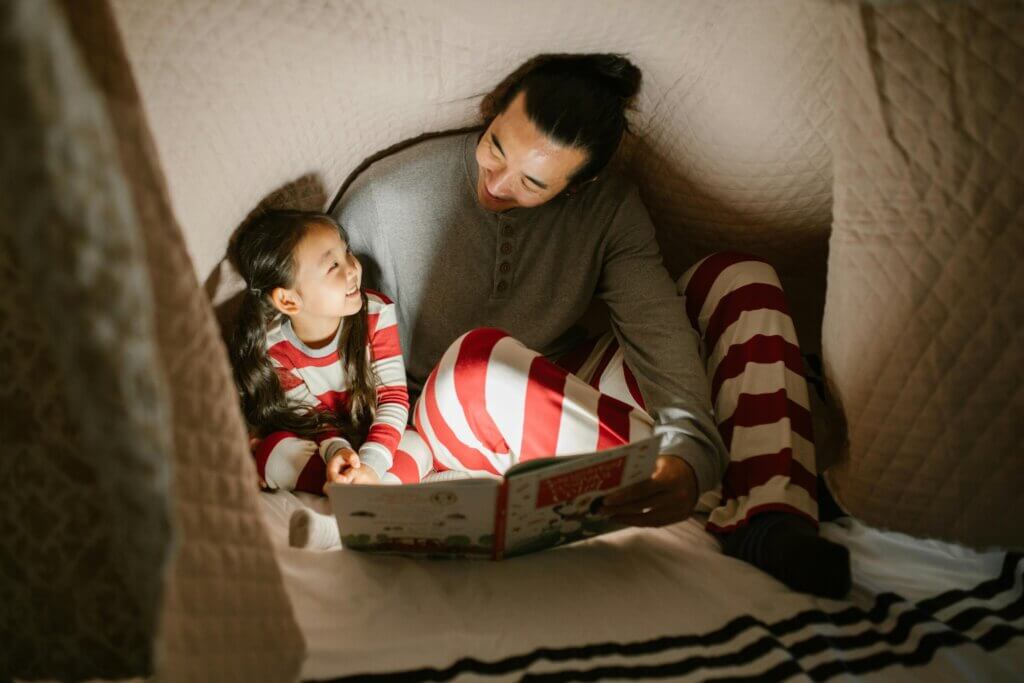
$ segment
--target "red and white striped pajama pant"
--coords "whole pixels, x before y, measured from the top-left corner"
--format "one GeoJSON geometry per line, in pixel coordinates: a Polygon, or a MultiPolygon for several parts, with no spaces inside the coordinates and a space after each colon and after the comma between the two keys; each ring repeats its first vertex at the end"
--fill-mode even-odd
{"type": "MultiPolygon", "coordinates": [[[[499,474],[521,460],[603,449],[651,436],[654,420],[645,412],[642,396],[617,342],[611,333],[566,356],[556,365],[499,330],[472,330],[453,343],[429,377],[414,412],[418,433],[409,429],[399,447],[391,473],[403,481],[417,481],[430,468],[499,474]]],[[[751,515],[764,511],[789,511],[817,523],[815,459],[807,390],[800,351],[784,295],[773,267],[762,261],[736,253],[716,253],[699,262],[678,280],[688,318],[700,334],[702,355],[709,378],[716,421],[731,457],[720,487],[702,496],[698,509],[709,513],[708,529],[719,534],[743,525],[751,515]]]]}

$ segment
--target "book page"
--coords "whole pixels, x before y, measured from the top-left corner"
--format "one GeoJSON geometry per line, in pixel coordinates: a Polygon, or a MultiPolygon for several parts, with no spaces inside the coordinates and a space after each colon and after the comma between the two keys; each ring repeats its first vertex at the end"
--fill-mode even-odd
{"type": "Polygon", "coordinates": [[[643,441],[591,454],[568,456],[545,460],[545,466],[528,468],[508,477],[504,556],[527,553],[595,536],[619,528],[598,512],[603,496],[615,490],[649,478],[652,474],[660,443],[660,437],[652,437],[643,441]]]}
{"type": "Polygon", "coordinates": [[[351,549],[406,554],[430,554],[490,558],[493,551],[495,508],[500,482],[492,479],[464,479],[454,481],[396,486],[382,485],[354,485],[334,484],[328,487],[328,493],[339,528],[343,546],[351,549]]]}

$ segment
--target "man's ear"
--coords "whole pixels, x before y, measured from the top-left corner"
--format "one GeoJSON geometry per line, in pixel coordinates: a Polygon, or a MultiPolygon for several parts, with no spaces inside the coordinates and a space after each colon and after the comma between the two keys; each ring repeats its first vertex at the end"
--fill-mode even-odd
{"type": "Polygon", "coordinates": [[[301,296],[294,290],[288,289],[281,287],[277,287],[272,290],[270,297],[272,303],[276,309],[284,315],[291,316],[301,311],[302,305],[301,296]]]}
{"type": "Polygon", "coordinates": [[[599,176],[594,176],[586,180],[577,182],[573,184],[567,189],[565,191],[565,196],[570,196],[574,195],[579,191],[585,186],[597,180],[599,176]]]}

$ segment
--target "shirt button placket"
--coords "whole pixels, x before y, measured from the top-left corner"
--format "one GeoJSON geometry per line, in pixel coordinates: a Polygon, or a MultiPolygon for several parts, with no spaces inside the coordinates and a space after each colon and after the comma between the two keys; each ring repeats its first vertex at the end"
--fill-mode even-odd
{"type": "Polygon", "coordinates": [[[494,279],[494,295],[500,297],[504,296],[511,286],[513,263],[513,257],[515,249],[514,240],[514,229],[512,225],[502,221],[499,228],[498,252],[496,256],[496,267],[494,279]]]}

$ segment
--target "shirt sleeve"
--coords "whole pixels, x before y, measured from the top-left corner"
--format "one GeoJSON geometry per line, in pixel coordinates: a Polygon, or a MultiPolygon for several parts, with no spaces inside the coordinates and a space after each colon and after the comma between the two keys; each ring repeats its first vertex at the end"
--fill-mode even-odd
{"type": "Polygon", "coordinates": [[[719,484],[728,461],[727,452],[714,420],[708,380],[699,354],[699,337],[685,316],[684,303],[663,264],[652,223],[635,187],[631,187],[613,217],[607,234],[597,295],[608,305],[614,332],[624,351],[625,360],[635,375],[648,412],[655,418],[655,433],[662,438],[661,453],[680,456],[694,469],[701,494],[719,484]]]}
{"type": "Polygon", "coordinates": [[[348,237],[350,247],[359,259],[363,269],[363,285],[373,289],[391,293],[395,292],[395,280],[392,268],[393,260],[391,256],[385,233],[381,229],[380,216],[369,173],[364,172],[353,182],[337,205],[332,209],[331,214],[344,229],[348,237]]]}
{"type": "Polygon", "coordinates": [[[394,455],[408,421],[409,397],[397,323],[395,305],[381,295],[376,295],[384,302],[375,314],[376,318],[371,324],[370,350],[372,355],[372,368],[379,381],[377,388],[377,406],[374,420],[359,451],[360,460],[374,468],[381,477],[389,470],[393,462],[394,455]]]}

